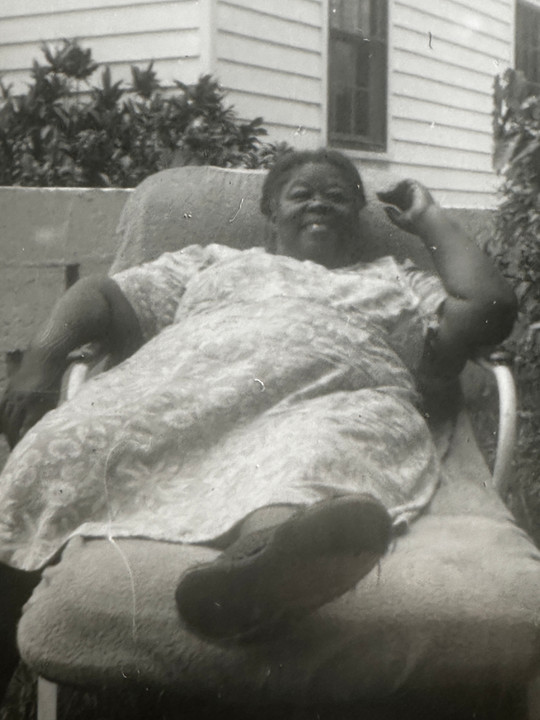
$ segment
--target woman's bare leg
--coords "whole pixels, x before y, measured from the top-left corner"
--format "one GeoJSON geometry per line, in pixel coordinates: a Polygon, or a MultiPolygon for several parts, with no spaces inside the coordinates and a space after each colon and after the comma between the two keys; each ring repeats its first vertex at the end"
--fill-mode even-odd
{"type": "Polygon", "coordinates": [[[264,507],[257,510],[246,517],[241,524],[239,530],[239,536],[245,535],[278,525],[286,521],[298,511],[298,506],[286,504],[282,505],[273,505],[264,507]]]}

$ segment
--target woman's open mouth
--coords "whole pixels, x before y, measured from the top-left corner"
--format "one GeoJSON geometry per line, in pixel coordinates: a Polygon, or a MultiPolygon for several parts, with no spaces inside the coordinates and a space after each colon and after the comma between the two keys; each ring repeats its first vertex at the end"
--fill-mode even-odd
{"type": "Polygon", "coordinates": [[[323,232],[327,232],[330,228],[329,224],[324,220],[309,220],[303,224],[303,229],[314,233],[323,232]]]}

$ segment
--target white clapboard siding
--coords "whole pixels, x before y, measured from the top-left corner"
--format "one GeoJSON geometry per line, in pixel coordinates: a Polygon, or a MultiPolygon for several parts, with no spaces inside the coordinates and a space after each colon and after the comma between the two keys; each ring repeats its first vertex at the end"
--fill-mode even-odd
{"type": "Polygon", "coordinates": [[[114,3],[109,0],[2,0],[0,4],[0,17],[29,16],[44,15],[48,16],[58,12],[77,11],[84,10],[90,8],[96,9],[105,8],[127,6],[134,7],[140,5],[160,4],[164,0],[114,0],[114,3]]]}
{"type": "Polygon", "coordinates": [[[441,69],[441,79],[417,74],[409,70],[406,65],[396,69],[395,73],[399,80],[396,84],[398,88],[397,93],[410,97],[414,96],[422,100],[429,100],[434,103],[443,104],[450,104],[454,107],[473,110],[479,113],[489,114],[491,110],[491,92],[488,87],[475,90],[465,88],[454,82],[453,74],[441,69]]]}
{"type": "Polygon", "coordinates": [[[198,29],[199,15],[197,3],[187,2],[169,2],[137,6],[137,12],[133,13],[128,24],[126,22],[126,12],[128,8],[112,8],[90,9],[76,13],[72,12],[60,14],[17,17],[2,19],[2,28],[3,42],[8,42],[11,37],[16,38],[18,42],[36,42],[57,38],[60,21],[62,33],[66,37],[81,37],[90,38],[113,34],[117,35],[127,33],[132,34],[165,31],[174,28],[198,29]]]}
{"type": "Polygon", "coordinates": [[[249,98],[249,110],[245,115],[248,119],[257,116],[262,116],[266,123],[277,123],[289,128],[292,136],[299,127],[319,131],[319,119],[320,115],[318,106],[284,100],[277,97],[271,92],[267,94],[264,87],[257,93],[246,93],[229,88],[226,100],[234,105],[239,115],[244,116],[243,108],[245,108],[249,98]],[[272,118],[283,118],[278,120],[272,118]]]}
{"type": "Polygon", "coordinates": [[[133,64],[143,66],[154,60],[154,69],[164,86],[170,86],[174,79],[192,83],[203,70],[201,64],[200,9],[198,0],[152,0],[129,2],[121,0],[58,0],[47,2],[1,0],[0,5],[0,69],[7,82],[13,82],[15,90],[23,87],[33,60],[42,58],[40,48],[43,42],[54,43],[63,38],[77,38],[83,47],[91,49],[95,62],[110,64],[114,79],[128,80],[130,76],[129,66],[133,64]]]}
{"type": "Polygon", "coordinates": [[[439,34],[438,30],[445,28],[441,36],[444,37],[448,31],[448,26],[455,26],[458,37],[464,37],[464,30],[470,30],[481,37],[487,38],[491,46],[492,39],[496,38],[506,44],[509,24],[509,19],[501,14],[499,4],[491,7],[484,0],[473,2],[465,0],[415,0],[413,4],[406,0],[396,0],[397,5],[401,4],[409,9],[414,7],[414,12],[422,14],[434,28],[432,32],[434,36],[439,34]]]}
{"type": "MultiPolygon", "coordinates": [[[[424,27],[407,27],[399,26],[396,35],[395,49],[416,54],[421,59],[430,59],[445,63],[453,70],[457,68],[473,69],[480,73],[486,73],[491,75],[495,72],[499,72],[500,68],[508,61],[508,46],[505,47],[505,53],[500,57],[495,57],[478,50],[475,46],[458,46],[443,38],[431,39],[431,48],[430,46],[429,30],[427,35],[424,27]]],[[[508,31],[509,43],[511,31],[508,31]]]]}
{"type": "Polygon", "coordinates": [[[297,147],[316,146],[322,143],[321,133],[323,105],[323,49],[322,24],[323,3],[318,0],[297,0],[285,3],[281,0],[218,0],[215,42],[215,72],[240,116],[247,118],[262,116],[269,132],[268,141],[286,141],[297,147]]]}
{"type": "Polygon", "coordinates": [[[455,149],[442,146],[434,142],[428,142],[428,135],[424,142],[418,141],[414,142],[395,140],[396,153],[398,153],[402,164],[434,165],[438,167],[450,170],[467,170],[465,171],[491,173],[492,169],[491,160],[491,153],[486,152],[461,151],[456,153],[455,149]]]}
{"type": "Polygon", "coordinates": [[[491,130],[491,114],[484,111],[477,112],[468,108],[456,108],[449,104],[445,105],[429,99],[423,100],[403,94],[392,97],[392,125],[396,119],[403,119],[418,123],[419,133],[423,133],[423,126],[425,122],[442,126],[490,135],[491,130]]]}
{"type": "Polygon", "coordinates": [[[232,7],[243,8],[258,13],[272,17],[284,19],[287,22],[295,21],[303,24],[307,24],[316,27],[320,26],[320,0],[229,0],[232,7]]]}
{"type": "Polygon", "coordinates": [[[268,132],[268,135],[262,139],[266,140],[270,140],[277,143],[284,142],[299,148],[316,148],[321,144],[320,133],[320,128],[310,129],[302,125],[292,129],[289,124],[280,124],[265,121],[264,125],[268,132]]]}
{"type": "Polygon", "coordinates": [[[497,69],[493,63],[489,72],[478,70],[475,65],[464,67],[457,63],[450,64],[436,55],[423,56],[412,50],[398,48],[394,48],[394,61],[395,67],[405,71],[411,75],[419,77],[439,77],[443,72],[446,76],[446,83],[463,89],[484,94],[491,94],[494,73],[497,69]]]}
{"type": "MultiPolygon", "coordinates": [[[[439,39],[452,43],[457,47],[468,48],[472,47],[490,57],[498,58],[506,52],[508,39],[489,33],[485,28],[479,15],[478,27],[474,27],[466,21],[469,14],[461,4],[459,5],[452,0],[447,0],[454,5],[455,10],[453,18],[442,18],[437,12],[428,12],[417,7],[420,3],[415,0],[395,0],[394,9],[394,21],[395,27],[416,28],[423,28],[427,37],[431,32],[432,46],[435,50],[439,39]]],[[[428,6],[438,9],[439,2],[428,6]]],[[[473,0],[469,4],[473,8],[473,0]]]]}
{"type": "Polygon", "coordinates": [[[311,105],[319,105],[320,80],[288,72],[285,81],[283,72],[259,67],[249,64],[243,64],[226,60],[221,60],[219,73],[220,81],[224,87],[233,87],[239,92],[259,94],[262,90],[270,91],[276,98],[311,105]]]}
{"type": "MultiPolygon", "coordinates": [[[[179,59],[176,57],[171,59],[161,58],[157,64],[154,62],[153,68],[157,70],[157,74],[161,88],[165,89],[168,93],[174,90],[176,86],[174,81],[180,81],[187,84],[196,83],[201,74],[201,65],[199,57],[188,57],[179,59]]],[[[121,80],[125,86],[131,85],[132,79],[132,71],[131,69],[133,65],[140,68],[146,68],[153,59],[149,57],[146,59],[142,58],[136,62],[129,63],[118,61],[107,61],[106,63],[110,68],[115,81],[121,80]]],[[[91,80],[93,81],[99,78],[102,68],[98,70],[91,80]]]]}
{"type": "Polygon", "coordinates": [[[399,117],[394,117],[393,137],[395,141],[414,144],[423,143],[430,146],[434,146],[453,150],[457,147],[470,153],[477,154],[491,155],[492,149],[492,139],[488,132],[477,130],[465,129],[446,124],[408,119],[399,117]]]}
{"type": "Polygon", "coordinates": [[[263,68],[275,71],[281,71],[289,74],[293,72],[302,76],[314,78],[320,80],[323,72],[321,54],[317,51],[308,51],[296,47],[275,43],[266,43],[256,38],[245,36],[234,31],[220,30],[218,34],[218,48],[219,57],[226,60],[263,68]]]}
{"type": "MultiPolygon", "coordinates": [[[[165,89],[173,88],[175,79],[187,83],[195,83],[200,75],[200,63],[198,58],[185,58],[180,61],[176,59],[168,60],[163,59],[159,63],[159,79],[161,87],[165,89]]],[[[151,61],[141,59],[136,63],[114,62],[107,62],[115,81],[122,81],[125,87],[130,86],[132,81],[132,73],[131,69],[133,64],[140,68],[146,68],[151,61]]],[[[17,88],[23,91],[30,85],[31,79],[27,70],[6,73],[4,79],[4,85],[12,85],[13,91],[17,88]]],[[[98,84],[104,68],[99,68],[90,79],[90,84],[98,84]]],[[[79,90],[84,92],[85,84],[81,83],[79,90]]]]}
{"type": "MultiPolygon", "coordinates": [[[[175,30],[156,33],[147,33],[140,35],[130,33],[121,35],[93,37],[90,43],[85,39],[81,40],[82,45],[91,49],[93,57],[97,62],[104,63],[122,62],[128,60],[135,62],[144,61],[177,58],[181,55],[192,57],[197,55],[199,50],[199,40],[197,34],[190,31],[175,30]],[[137,51],[132,50],[137,46],[137,51]]],[[[14,46],[0,46],[0,66],[5,72],[28,69],[28,63],[24,61],[30,56],[38,59],[40,55],[39,44],[26,43],[14,46]]]]}
{"type": "Polygon", "coordinates": [[[424,183],[434,193],[438,200],[446,205],[454,207],[488,207],[492,205],[478,202],[481,196],[496,194],[499,183],[498,179],[492,172],[464,171],[457,169],[449,169],[444,164],[436,165],[433,159],[428,165],[417,162],[401,162],[398,168],[393,168],[393,173],[403,177],[412,177],[424,183]],[[469,202],[459,203],[453,201],[452,197],[458,194],[463,197],[475,197],[475,205],[469,202]],[[463,179],[465,175],[470,176],[470,180],[465,188],[463,179]]]}
{"type": "Polygon", "coordinates": [[[493,84],[495,76],[511,64],[514,0],[394,0],[392,4],[392,38],[390,88],[389,153],[392,169],[402,175],[411,175],[426,183],[449,206],[493,206],[498,198],[496,192],[500,182],[492,168],[492,136],[493,84]]]}

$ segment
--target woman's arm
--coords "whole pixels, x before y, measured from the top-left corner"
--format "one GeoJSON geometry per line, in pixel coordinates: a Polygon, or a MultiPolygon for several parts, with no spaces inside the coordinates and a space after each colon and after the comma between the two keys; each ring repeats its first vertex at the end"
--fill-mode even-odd
{"type": "Polygon", "coordinates": [[[406,180],[392,190],[378,195],[382,201],[389,204],[385,209],[391,221],[398,226],[419,236],[431,254],[436,268],[448,293],[448,297],[442,309],[439,330],[426,359],[431,369],[441,372],[459,372],[467,358],[472,356],[481,346],[491,346],[500,343],[511,331],[517,312],[517,303],[514,293],[491,261],[435,201],[427,189],[416,181],[406,180]]]}
{"type": "Polygon", "coordinates": [[[6,435],[12,448],[23,434],[49,410],[57,406],[62,377],[68,365],[68,356],[72,351],[89,342],[98,342],[105,353],[111,353],[114,362],[118,362],[130,355],[144,343],[137,318],[131,306],[115,281],[105,276],[91,276],[76,283],[57,302],[47,323],[37,334],[24,354],[20,367],[11,378],[0,405],[0,428],[6,435]]]}

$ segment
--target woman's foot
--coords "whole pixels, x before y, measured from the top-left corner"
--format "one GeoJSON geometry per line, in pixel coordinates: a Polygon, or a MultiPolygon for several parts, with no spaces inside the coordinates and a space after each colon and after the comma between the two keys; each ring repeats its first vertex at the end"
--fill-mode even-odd
{"type": "Polygon", "coordinates": [[[211,640],[239,642],[256,638],[270,631],[283,621],[290,621],[307,614],[351,589],[375,566],[388,547],[391,530],[391,519],[383,505],[370,495],[354,495],[323,501],[308,508],[299,510],[281,524],[242,536],[214,561],[188,570],[181,578],[176,591],[176,601],[180,616],[188,629],[211,640]]]}

